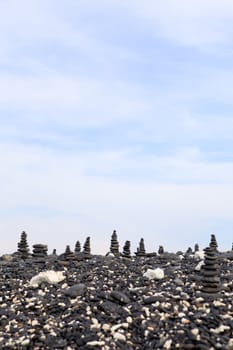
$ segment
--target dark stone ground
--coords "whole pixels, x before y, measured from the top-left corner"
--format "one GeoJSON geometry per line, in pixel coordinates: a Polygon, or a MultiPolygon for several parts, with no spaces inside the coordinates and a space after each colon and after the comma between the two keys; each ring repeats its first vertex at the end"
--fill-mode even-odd
{"type": "Polygon", "coordinates": [[[64,262],[54,257],[50,257],[44,262],[37,262],[33,259],[21,260],[15,257],[12,261],[0,260],[0,349],[101,349],[106,350],[123,349],[127,350],[166,349],[210,349],[233,350],[233,260],[220,257],[221,292],[213,298],[201,294],[201,273],[194,270],[198,262],[191,257],[180,260],[178,255],[165,255],[162,256],[129,259],[112,257],[92,256],[87,260],[64,262]],[[29,280],[39,272],[46,270],[65,270],[65,280],[56,285],[44,284],[37,288],[29,287],[29,280]],[[165,276],[162,280],[149,280],[142,276],[147,269],[159,267],[164,270],[165,276]]]}

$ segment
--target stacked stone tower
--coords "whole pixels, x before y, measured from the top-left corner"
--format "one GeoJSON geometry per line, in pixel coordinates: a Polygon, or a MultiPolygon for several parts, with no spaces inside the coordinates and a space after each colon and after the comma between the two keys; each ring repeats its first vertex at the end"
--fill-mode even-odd
{"type": "Polygon", "coordinates": [[[145,256],[146,254],[144,242],[144,240],[142,237],[139,243],[139,247],[137,249],[136,255],[139,256],[145,256]]]}
{"type": "Polygon", "coordinates": [[[161,245],[160,244],[158,251],[159,256],[160,255],[164,254],[164,247],[161,245]]]}
{"type": "Polygon", "coordinates": [[[114,230],[112,234],[111,239],[110,252],[115,255],[118,256],[119,256],[119,244],[118,242],[116,230],[114,230]]]}
{"type": "Polygon", "coordinates": [[[91,254],[90,241],[90,237],[87,237],[83,247],[83,253],[86,255],[84,256],[89,256],[91,254]]]}
{"type": "Polygon", "coordinates": [[[29,247],[27,241],[27,235],[25,231],[24,230],[21,234],[21,238],[19,243],[18,244],[18,251],[17,249],[18,254],[22,259],[26,259],[29,258],[30,254],[29,253],[29,247]]]}
{"type": "Polygon", "coordinates": [[[203,286],[202,291],[205,293],[209,294],[213,294],[218,293],[220,289],[220,285],[219,268],[217,252],[216,252],[215,248],[211,247],[207,247],[205,250],[205,255],[204,264],[202,267],[202,284],[203,286]]]}
{"type": "Polygon", "coordinates": [[[34,244],[33,247],[33,251],[32,255],[34,258],[43,259],[47,257],[48,249],[47,245],[41,244],[34,244]]]}
{"type": "Polygon", "coordinates": [[[81,252],[81,246],[79,241],[77,241],[75,245],[75,253],[77,254],[81,252]]]}
{"type": "Polygon", "coordinates": [[[131,241],[127,240],[124,245],[123,248],[123,254],[121,254],[125,257],[129,258],[131,257],[130,246],[130,242],[131,241]]]}
{"type": "Polygon", "coordinates": [[[200,251],[199,250],[199,246],[197,242],[194,247],[194,252],[200,251]]]}
{"type": "Polygon", "coordinates": [[[75,255],[71,250],[69,244],[68,246],[67,244],[66,249],[64,253],[64,259],[68,261],[74,260],[76,259],[75,255]]]}

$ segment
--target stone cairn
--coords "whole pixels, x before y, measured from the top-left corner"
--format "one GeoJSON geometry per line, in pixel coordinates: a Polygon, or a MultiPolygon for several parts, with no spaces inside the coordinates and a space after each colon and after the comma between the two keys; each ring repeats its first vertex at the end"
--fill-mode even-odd
{"type": "Polygon", "coordinates": [[[199,246],[197,242],[194,247],[194,252],[200,251],[199,250],[199,246]]]}
{"type": "Polygon", "coordinates": [[[139,247],[137,249],[136,256],[145,256],[146,254],[144,242],[144,240],[142,237],[139,243],[139,247]]]}
{"type": "Polygon", "coordinates": [[[110,252],[116,256],[119,256],[119,244],[118,242],[116,230],[114,230],[111,237],[110,252]]]}
{"type": "Polygon", "coordinates": [[[192,248],[190,247],[189,246],[185,254],[187,256],[194,254],[193,253],[192,248]]]}
{"type": "Polygon", "coordinates": [[[85,256],[86,257],[90,256],[91,252],[90,243],[90,237],[87,237],[83,247],[83,252],[85,256]]]}
{"type": "Polygon", "coordinates": [[[206,249],[205,247],[205,255],[204,264],[201,269],[202,273],[202,292],[203,292],[207,294],[214,294],[219,292],[220,290],[220,285],[219,268],[217,252],[216,252],[215,248],[211,247],[207,247],[206,249]]]}
{"type": "Polygon", "coordinates": [[[216,238],[214,234],[211,234],[211,238],[209,246],[215,250],[216,252],[217,250],[217,248],[218,246],[216,238]]]}
{"type": "Polygon", "coordinates": [[[32,256],[35,258],[39,259],[43,259],[47,257],[48,248],[47,245],[41,244],[34,244],[33,247],[33,251],[32,256]]]}
{"type": "Polygon", "coordinates": [[[64,253],[64,260],[69,261],[71,261],[76,259],[75,255],[71,250],[69,245],[67,245],[64,253]]]}
{"type": "Polygon", "coordinates": [[[131,258],[130,246],[130,242],[131,241],[127,240],[124,245],[123,248],[123,254],[122,254],[124,257],[131,258]]]}
{"type": "Polygon", "coordinates": [[[27,241],[27,235],[25,231],[24,230],[21,234],[20,242],[18,244],[18,251],[17,249],[18,254],[22,259],[26,259],[29,258],[30,254],[29,253],[29,247],[27,241]]]}
{"type": "Polygon", "coordinates": [[[161,245],[160,244],[158,251],[159,256],[160,255],[164,254],[164,247],[161,245]]]}
{"type": "Polygon", "coordinates": [[[57,254],[56,249],[53,249],[52,254],[53,256],[57,256],[57,254]]]}
{"type": "Polygon", "coordinates": [[[74,249],[75,254],[79,254],[81,251],[81,246],[79,241],[77,241],[75,245],[75,251],[74,249]]]}

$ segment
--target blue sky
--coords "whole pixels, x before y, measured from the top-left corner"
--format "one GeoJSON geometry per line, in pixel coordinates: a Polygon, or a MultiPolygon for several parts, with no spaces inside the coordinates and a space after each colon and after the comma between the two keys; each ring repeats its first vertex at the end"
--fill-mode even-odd
{"type": "Polygon", "coordinates": [[[146,250],[155,252],[162,243],[167,250],[185,250],[197,242],[203,247],[207,246],[211,232],[215,233],[221,250],[231,249],[233,225],[233,43],[233,5],[231,1],[169,0],[160,3],[150,0],[98,1],[10,0],[0,2],[0,158],[1,162],[0,179],[2,187],[0,201],[1,253],[15,251],[21,231],[26,230],[30,244],[45,243],[62,253],[67,243],[73,247],[77,239],[83,242],[90,234],[93,252],[104,253],[108,250],[112,230],[116,228],[121,246],[127,238],[131,240],[133,252],[141,237],[145,237],[146,250]]]}

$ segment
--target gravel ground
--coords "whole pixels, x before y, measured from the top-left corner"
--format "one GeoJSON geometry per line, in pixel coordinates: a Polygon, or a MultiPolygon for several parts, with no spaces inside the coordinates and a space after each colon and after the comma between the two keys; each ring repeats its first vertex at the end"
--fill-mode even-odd
{"type": "Polygon", "coordinates": [[[100,349],[106,350],[123,349],[127,350],[166,349],[210,349],[233,350],[233,253],[220,257],[221,290],[218,295],[210,296],[201,293],[201,272],[194,269],[199,262],[189,255],[182,259],[176,254],[166,254],[159,256],[127,258],[107,256],[92,256],[88,259],[81,258],[71,261],[62,261],[61,257],[50,256],[44,262],[31,258],[24,260],[14,257],[3,257],[0,262],[0,349],[100,349]],[[39,287],[33,288],[29,283],[30,279],[41,271],[47,270],[64,271],[64,280],[54,285],[43,282],[39,287]],[[150,280],[143,275],[147,269],[163,268],[164,277],[158,280],[154,279],[150,280]]]}

